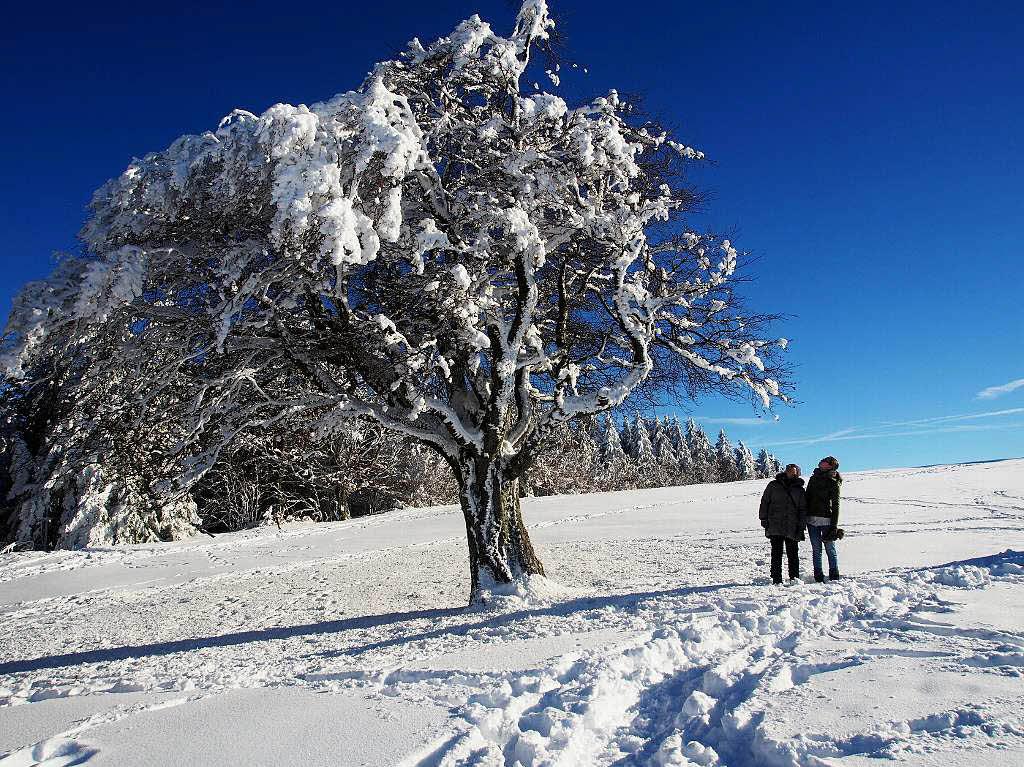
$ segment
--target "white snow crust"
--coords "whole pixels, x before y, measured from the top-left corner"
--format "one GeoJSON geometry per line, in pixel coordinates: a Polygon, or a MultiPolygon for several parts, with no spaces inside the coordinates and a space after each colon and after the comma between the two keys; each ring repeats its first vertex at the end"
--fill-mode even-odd
{"type": "Polygon", "coordinates": [[[0,765],[287,765],[674,765],[878,765],[880,757],[917,765],[1024,765],[1024,460],[847,474],[844,486],[840,555],[845,579],[824,584],[809,583],[809,546],[800,545],[804,581],[780,587],[767,582],[767,544],[755,519],[762,481],[524,500],[524,514],[549,576],[489,590],[485,605],[468,608],[464,524],[457,508],[409,509],[378,517],[324,525],[300,524],[165,544],[6,554],[0,560],[0,765]]]}

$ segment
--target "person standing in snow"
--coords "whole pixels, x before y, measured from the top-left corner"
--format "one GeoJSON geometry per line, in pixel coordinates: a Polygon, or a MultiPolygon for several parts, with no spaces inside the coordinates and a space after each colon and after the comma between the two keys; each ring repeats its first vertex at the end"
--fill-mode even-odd
{"type": "Polygon", "coordinates": [[[782,583],[782,552],[785,545],[788,563],[788,574],[790,579],[799,579],[798,542],[804,539],[804,529],[806,522],[807,505],[805,496],[804,481],[800,476],[800,467],[795,464],[790,464],[767,485],[760,502],[759,517],[766,536],[771,541],[771,561],[770,572],[773,583],[782,583]]]}
{"type": "Polygon", "coordinates": [[[837,535],[842,477],[838,472],[839,462],[835,457],[829,456],[822,459],[807,484],[806,496],[808,509],[807,528],[812,548],[812,558],[815,581],[824,582],[822,563],[822,547],[828,556],[830,580],[838,580],[840,576],[835,542],[837,535]]]}

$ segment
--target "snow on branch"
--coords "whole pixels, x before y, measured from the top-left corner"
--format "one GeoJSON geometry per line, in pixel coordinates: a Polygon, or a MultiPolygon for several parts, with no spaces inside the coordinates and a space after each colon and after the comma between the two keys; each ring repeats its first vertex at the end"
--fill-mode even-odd
{"type": "MultiPolygon", "coordinates": [[[[685,184],[685,169],[704,155],[636,115],[616,91],[575,106],[555,94],[521,90],[532,47],[547,39],[554,25],[544,0],[526,0],[506,38],[475,15],[427,47],[414,39],[399,58],[377,64],[361,87],[309,106],[277,104],[259,116],[236,109],[212,132],[179,138],[165,150],[146,155],[96,192],[82,234],[90,259],[64,263],[47,284],[32,284],[21,295],[6,334],[6,365],[16,373],[55,321],[125,322],[127,349],[179,349],[179,362],[167,374],[187,381],[203,395],[187,399],[195,435],[220,429],[217,442],[284,414],[305,414],[309,402],[373,420],[453,458],[466,454],[525,461],[558,423],[612,409],[643,388],[745,389],[766,408],[785,395],[784,372],[775,359],[782,346],[761,337],[769,317],[745,314],[734,292],[740,253],[730,241],[691,231],[686,217],[696,194],[685,184]]],[[[138,391],[163,385],[160,379],[139,380],[138,391]]]]}

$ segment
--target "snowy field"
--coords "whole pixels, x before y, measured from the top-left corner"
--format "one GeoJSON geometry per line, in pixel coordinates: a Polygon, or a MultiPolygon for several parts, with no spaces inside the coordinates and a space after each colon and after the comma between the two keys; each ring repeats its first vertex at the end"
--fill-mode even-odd
{"type": "MultiPolygon", "coordinates": [[[[461,514],[452,507],[411,510],[346,523],[289,526],[165,544],[71,552],[21,553],[0,557],[0,765],[391,765],[877,765],[879,757],[923,765],[1024,765],[1024,460],[849,474],[844,485],[840,554],[845,580],[824,584],[768,585],[765,540],[755,518],[763,481],[528,500],[523,512],[552,582],[537,582],[529,593],[467,610],[467,559],[461,514]]],[[[809,545],[800,547],[806,581],[810,568],[809,545]]]]}

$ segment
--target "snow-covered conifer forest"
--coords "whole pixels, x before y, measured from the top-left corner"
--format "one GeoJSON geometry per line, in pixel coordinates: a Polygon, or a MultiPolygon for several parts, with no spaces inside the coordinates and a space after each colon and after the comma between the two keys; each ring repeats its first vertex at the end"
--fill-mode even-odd
{"type": "MultiPolygon", "coordinates": [[[[613,435],[608,415],[634,402],[691,399],[710,391],[747,399],[765,410],[788,397],[783,340],[770,336],[771,316],[747,309],[736,290],[741,254],[729,239],[694,229],[690,214],[700,197],[687,172],[704,158],[613,91],[584,103],[566,103],[545,50],[553,24],[544,0],[526,0],[506,37],[475,16],[425,47],[415,38],[398,58],[377,64],[359,87],[310,106],[277,104],[261,115],[235,109],[212,132],[185,136],[137,161],[95,193],[81,236],[83,254],[63,259],[48,279],[27,285],[17,298],[4,337],[5,537],[43,547],[175,539],[199,529],[235,529],[266,517],[330,519],[384,506],[392,494],[410,503],[458,497],[466,525],[472,592],[544,572],[521,517],[522,494],[739,479],[759,473],[756,459],[721,435],[714,450],[693,424],[635,419],[613,435]],[[555,93],[533,85],[546,66],[555,93]]],[[[761,475],[775,469],[771,456],[761,456],[761,475]]]]}
{"type": "MultiPolygon", "coordinates": [[[[202,533],[212,534],[295,521],[336,521],[399,509],[456,502],[457,488],[451,471],[432,451],[375,424],[354,420],[325,444],[311,443],[304,434],[278,426],[259,436],[244,435],[189,489],[179,518],[155,515],[142,493],[131,497],[123,486],[84,485],[68,467],[46,462],[46,455],[28,457],[26,433],[16,428],[5,434],[5,452],[0,455],[0,481],[8,493],[2,505],[3,539],[21,548],[60,548],[156,542],[202,533]]],[[[691,419],[684,431],[677,418],[639,419],[620,428],[610,419],[584,419],[557,428],[520,483],[523,497],[686,485],[722,481],[714,465],[702,466],[692,459],[691,439],[707,441],[702,428],[691,419]],[[646,431],[655,459],[639,453],[629,435],[637,428],[646,431]]],[[[770,478],[783,468],[775,456],[762,449],[756,457],[741,441],[735,449],[735,464],[745,468],[735,479],[770,478]]]]}

